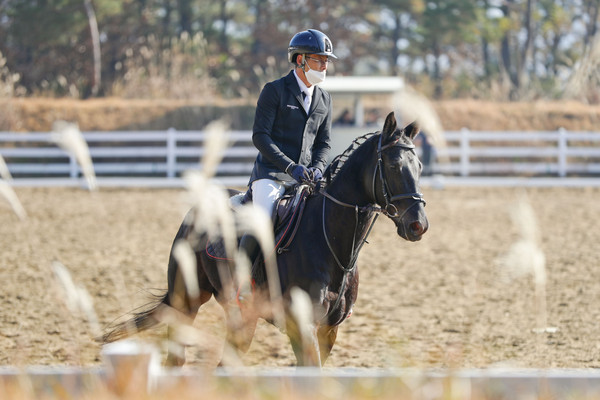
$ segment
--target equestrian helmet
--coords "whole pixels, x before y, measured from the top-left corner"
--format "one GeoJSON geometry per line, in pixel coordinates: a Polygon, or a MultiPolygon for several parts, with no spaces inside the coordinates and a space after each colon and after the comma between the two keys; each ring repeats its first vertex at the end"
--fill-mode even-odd
{"type": "Polygon", "coordinates": [[[338,58],[333,53],[333,47],[329,38],[323,33],[314,29],[309,29],[295,34],[291,40],[288,47],[288,61],[291,63],[295,63],[296,55],[301,54],[311,54],[324,55],[336,59],[338,58]]]}

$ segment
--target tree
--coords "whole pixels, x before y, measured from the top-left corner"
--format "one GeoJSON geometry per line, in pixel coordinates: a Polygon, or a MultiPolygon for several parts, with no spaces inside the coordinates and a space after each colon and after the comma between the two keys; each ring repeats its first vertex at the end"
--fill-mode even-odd
{"type": "Polygon", "coordinates": [[[525,69],[529,58],[531,54],[531,49],[534,35],[533,26],[533,7],[536,0],[505,0],[503,5],[499,8],[503,11],[504,18],[507,24],[501,44],[501,54],[502,64],[511,85],[510,98],[515,100],[520,97],[525,78],[525,69]],[[524,36],[524,40],[519,37],[524,36]],[[520,35],[522,31],[524,35],[520,35]]]}
{"type": "Polygon", "coordinates": [[[101,54],[99,34],[98,26],[95,12],[91,0],[84,0],[84,4],[89,23],[91,38],[93,49],[93,75],[91,92],[93,96],[97,96],[101,82],[101,54]]]}
{"type": "Polygon", "coordinates": [[[596,35],[598,31],[600,8],[600,0],[582,0],[583,4],[583,8],[581,17],[585,24],[586,30],[584,37],[584,44],[586,49],[588,49],[596,35]]]}
{"type": "MultiPolygon", "coordinates": [[[[86,96],[99,89],[100,79],[98,62],[100,55],[98,49],[94,50],[94,45],[99,46],[99,31],[93,32],[95,14],[86,13],[86,8],[92,4],[81,0],[56,0],[51,2],[38,0],[7,0],[2,3],[3,7],[0,11],[0,17],[4,22],[2,27],[5,40],[0,41],[0,50],[7,56],[9,68],[21,75],[21,83],[29,93],[52,92],[58,95],[68,94],[82,96],[86,96]]],[[[107,5],[106,10],[113,12],[119,10],[114,8],[119,2],[115,0],[95,0],[99,6],[107,5]]]]}
{"type": "Polygon", "coordinates": [[[333,40],[335,53],[340,57],[329,71],[334,74],[403,75],[407,81],[436,98],[458,95],[501,93],[513,100],[525,96],[558,96],[571,72],[593,70],[600,9],[600,0],[409,0],[347,0],[343,2],[320,0],[221,0],[215,1],[177,0],[0,0],[0,51],[6,59],[6,69],[20,75],[20,84],[31,94],[85,97],[98,94],[124,94],[131,96],[192,96],[217,91],[220,96],[231,97],[255,95],[266,81],[277,78],[290,69],[285,48],[294,33],[309,28],[321,29],[333,40]],[[579,29],[573,30],[574,21],[579,29]]]}
{"type": "Polygon", "coordinates": [[[415,40],[415,31],[417,27],[417,22],[421,17],[425,7],[424,0],[384,0],[377,3],[382,7],[383,14],[373,20],[372,26],[374,30],[374,34],[377,39],[377,43],[384,43],[385,48],[382,50],[389,60],[392,70],[392,75],[402,75],[404,71],[400,70],[399,59],[402,52],[406,53],[410,57],[414,55],[409,44],[415,40]],[[385,18],[388,22],[385,23],[381,20],[385,18]],[[386,14],[390,17],[386,18],[386,14]]]}
{"type": "Polygon", "coordinates": [[[475,40],[476,4],[459,0],[433,0],[427,2],[419,21],[417,32],[420,37],[417,42],[426,64],[432,64],[428,69],[434,82],[434,98],[441,98],[443,94],[443,87],[444,71],[441,63],[443,57],[450,63],[449,53],[464,43],[473,43],[475,40]],[[431,63],[426,62],[429,55],[433,59],[431,63]]]}

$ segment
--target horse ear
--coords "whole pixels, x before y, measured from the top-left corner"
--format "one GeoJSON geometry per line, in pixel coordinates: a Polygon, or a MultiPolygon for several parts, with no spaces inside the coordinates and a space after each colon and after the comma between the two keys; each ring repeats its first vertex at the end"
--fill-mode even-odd
{"type": "Polygon", "coordinates": [[[405,127],[404,130],[405,135],[408,136],[412,141],[420,132],[420,128],[416,121],[413,121],[413,122],[405,127]]]}
{"type": "Polygon", "coordinates": [[[383,137],[387,140],[393,136],[397,128],[397,122],[395,118],[394,112],[390,112],[386,118],[382,132],[383,137]]]}

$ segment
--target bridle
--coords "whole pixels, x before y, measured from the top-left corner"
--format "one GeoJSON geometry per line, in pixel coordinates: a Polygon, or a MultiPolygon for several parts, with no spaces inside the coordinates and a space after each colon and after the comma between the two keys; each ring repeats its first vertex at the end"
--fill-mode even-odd
{"type": "Polygon", "coordinates": [[[337,308],[345,291],[345,287],[347,283],[347,275],[355,269],[359,253],[362,247],[367,241],[367,239],[380,213],[394,219],[402,219],[408,210],[417,205],[422,203],[426,203],[421,193],[417,192],[407,193],[396,195],[391,194],[387,180],[384,172],[382,155],[384,150],[393,147],[400,147],[414,152],[415,146],[411,144],[400,142],[400,138],[385,145],[382,145],[382,134],[380,134],[377,149],[377,162],[373,173],[372,188],[373,198],[376,204],[369,204],[365,206],[354,205],[340,201],[327,192],[325,188],[321,188],[320,192],[323,196],[322,217],[322,228],[324,237],[331,254],[335,260],[337,265],[344,273],[341,286],[336,301],[329,311],[323,318],[327,319],[331,312],[337,308]],[[348,266],[344,266],[340,261],[333,250],[326,231],[325,220],[325,212],[326,198],[337,204],[344,207],[355,209],[355,226],[353,236],[351,256],[348,266]],[[358,229],[359,215],[361,213],[376,213],[370,223],[369,228],[357,247],[355,247],[356,243],[356,233],[358,229]],[[407,199],[413,199],[414,203],[405,209],[401,215],[398,215],[398,209],[392,202],[407,199]],[[377,175],[380,178],[383,197],[385,201],[385,206],[383,207],[377,204],[377,197],[376,185],[377,175]]]}
{"type": "Polygon", "coordinates": [[[407,193],[396,195],[390,194],[389,186],[384,172],[382,154],[385,149],[393,147],[400,147],[414,152],[415,145],[400,142],[400,138],[387,144],[382,147],[382,135],[380,134],[378,142],[377,157],[377,162],[373,176],[372,185],[372,191],[375,199],[377,199],[376,192],[376,176],[378,170],[381,182],[383,195],[385,202],[385,207],[383,207],[382,213],[391,218],[402,218],[409,209],[420,203],[426,204],[422,194],[418,192],[407,193]],[[416,201],[413,204],[405,209],[402,215],[398,216],[398,208],[392,203],[395,201],[404,200],[407,199],[412,199],[416,201]]]}
{"type": "Polygon", "coordinates": [[[337,199],[327,192],[325,188],[321,188],[320,192],[324,197],[323,202],[326,198],[341,206],[355,209],[362,212],[371,212],[382,213],[391,218],[402,218],[407,211],[414,206],[421,203],[426,204],[422,193],[417,192],[407,193],[396,195],[392,195],[384,172],[382,155],[384,150],[393,147],[398,147],[409,150],[414,152],[415,146],[411,144],[400,142],[400,138],[385,145],[382,145],[382,135],[380,134],[377,147],[377,162],[373,173],[372,188],[373,198],[376,204],[369,204],[365,206],[360,206],[346,203],[337,199]],[[411,199],[415,200],[414,204],[404,210],[404,212],[399,217],[397,208],[392,202],[407,199],[411,199]],[[382,194],[385,201],[385,206],[377,205],[377,191],[376,187],[377,176],[379,176],[381,182],[382,194]]]}

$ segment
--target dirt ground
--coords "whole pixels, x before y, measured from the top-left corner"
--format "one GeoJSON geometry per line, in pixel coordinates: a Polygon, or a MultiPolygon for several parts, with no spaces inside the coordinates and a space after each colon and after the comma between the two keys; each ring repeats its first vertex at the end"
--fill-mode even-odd
{"type": "MultiPolygon", "coordinates": [[[[340,328],[336,345],[326,367],[481,367],[485,366],[600,368],[600,341],[598,333],[600,294],[600,230],[594,224],[600,212],[600,189],[585,188],[519,189],[493,188],[423,189],[431,228],[420,243],[408,243],[396,235],[393,223],[381,217],[359,259],[361,282],[353,315],[340,328]],[[524,267],[521,274],[508,274],[500,260],[532,225],[538,228],[539,239],[535,244],[545,254],[547,320],[545,333],[536,332],[540,315],[533,275],[524,267]],[[513,223],[511,211],[525,196],[535,211],[536,224],[521,216],[519,224],[513,223]]],[[[91,340],[96,333],[116,318],[147,302],[149,294],[166,287],[166,264],[171,243],[186,209],[182,189],[102,189],[93,193],[77,188],[16,188],[16,192],[30,218],[21,222],[0,197],[0,302],[0,365],[99,365],[101,348],[91,340]],[[70,271],[73,281],[90,295],[99,325],[89,324],[81,314],[68,308],[68,299],[53,273],[52,263],[58,261],[70,271]]],[[[195,324],[202,340],[188,351],[189,366],[215,366],[221,355],[223,339],[222,311],[213,299],[200,312],[195,324]]],[[[244,364],[271,367],[292,365],[295,361],[285,336],[272,326],[261,322],[249,353],[243,359],[244,364]]],[[[161,327],[145,338],[154,340],[165,333],[161,327]]],[[[528,253],[518,259],[526,262],[528,253]]]]}

